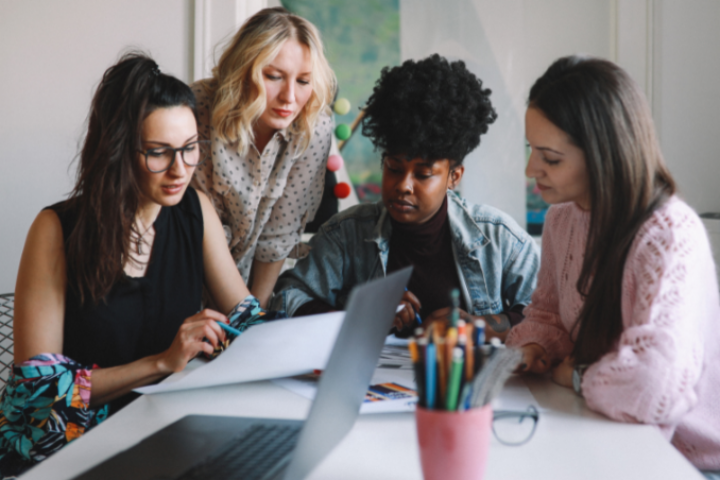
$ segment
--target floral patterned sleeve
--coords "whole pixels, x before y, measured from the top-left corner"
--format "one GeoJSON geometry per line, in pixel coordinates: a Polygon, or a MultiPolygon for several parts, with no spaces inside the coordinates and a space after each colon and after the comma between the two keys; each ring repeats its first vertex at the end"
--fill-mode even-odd
{"type": "Polygon", "coordinates": [[[35,356],[27,361],[13,367],[10,378],[0,400],[0,478],[16,476],[51,455],[76,438],[105,419],[108,413],[107,405],[94,409],[90,408],[91,383],[92,367],[84,366],[62,355],[45,353],[35,356]]]}
{"type": "MultiPolygon", "coordinates": [[[[241,334],[251,326],[278,319],[286,319],[288,315],[283,311],[274,311],[266,310],[261,307],[257,298],[252,295],[248,295],[245,299],[236,305],[227,315],[230,321],[229,326],[236,330],[241,334]]],[[[204,354],[205,358],[213,359],[229,347],[230,343],[237,337],[232,334],[227,334],[225,341],[217,345],[211,355],[204,354]]]]}

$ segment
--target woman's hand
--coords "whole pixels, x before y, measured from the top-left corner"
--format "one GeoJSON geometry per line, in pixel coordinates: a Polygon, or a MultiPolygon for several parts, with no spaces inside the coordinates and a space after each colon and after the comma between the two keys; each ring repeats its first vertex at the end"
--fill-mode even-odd
{"type": "Polygon", "coordinates": [[[420,312],[421,306],[419,299],[411,292],[406,290],[401,300],[400,304],[404,307],[396,313],[393,326],[399,331],[407,327],[418,326],[416,319],[416,312],[420,312]]]}
{"type": "Polygon", "coordinates": [[[568,356],[558,365],[552,369],[552,380],[559,385],[564,387],[573,388],[573,381],[572,379],[574,367],[574,362],[572,358],[568,356]]]}
{"type": "Polygon", "coordinates": [[[523,356],[522,362],[516,371],[518,373],[533,373],[542,374],[547,372],[550,367],[550,359],[545,349],[540,344],[532,343],[521,347],[521,351],[523,356]]]}
{"type": "Polygon", "coordinates": [[[169,349],[162,353],[159,360],[159,369],[164,373],[182,372],[188,362],[202,352],[212,354],[216,345],[225,340],[225,333],[216,321],[228,323],[227,317],[219,312],[209,309],[205,309],[200,312],[186,319],[178,331],[169,349]],[[206,338],[210,343],[204,342],[206,338]]]}
{"type": "Polygon", "coordinates": [[[508,315],[504,313],[494,314],[484,315],[480,317],[486,322],[485,337],[488,342],[493,338],[499,338],[503,343],[512,327],[508,315]]]}

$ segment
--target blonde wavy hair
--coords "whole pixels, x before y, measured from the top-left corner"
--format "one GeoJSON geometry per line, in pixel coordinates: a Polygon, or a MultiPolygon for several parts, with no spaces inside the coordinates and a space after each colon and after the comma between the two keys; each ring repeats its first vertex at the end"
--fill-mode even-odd
{"type": "Polygon", "coordinates": [[[311,55],[311,83],[313,90],[307,103],[293,123],[301,134],[301,153],[309,144],[315,124],[320,114],[332,101],[336,87],[336,76],[325,58],[323,45],[319,32],[312,23],[281,8],[264,8],[247,20],[227,45],[217,65],[213,70],[213,83],[216,87],[212,110],[212,124],[218,136],[226,143],[237,142],[240,154],[245,155],[254,139],[253,127],[266,109],[266,92],[263,79],[262,69],[273,61],[286,41],[292,39],[307,47],[311,55]]]}

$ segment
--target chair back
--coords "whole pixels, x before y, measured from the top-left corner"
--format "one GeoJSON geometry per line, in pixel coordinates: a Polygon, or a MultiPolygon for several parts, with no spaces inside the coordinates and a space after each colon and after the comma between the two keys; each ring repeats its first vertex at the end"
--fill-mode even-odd
{"type": "Polygon", "coordinates": [[[0,294],[0,394],[4,390],[11,371],[14,355],[13,319],[14,317],[14,293],[0,294]]]}

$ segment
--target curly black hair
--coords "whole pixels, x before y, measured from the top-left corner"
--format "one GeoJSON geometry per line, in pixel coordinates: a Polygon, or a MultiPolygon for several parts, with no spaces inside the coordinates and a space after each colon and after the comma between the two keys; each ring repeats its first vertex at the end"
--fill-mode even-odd
{"type": "Polygon", "coordinates": [[[479,145],[481,135],[487,132],[489,125],[495,121],[497,114],[490,101],[491,89],[482,89],[482,81],[467,69],[463,61],[448,62],[444,57],[435,54],[420,61],[407,60],[400,66],[383,69],[365,108],[362,131],[384,155],[402,154],[410,158],[422,158],[428,160],[451,159],[456,165],[461,164],[466,155],[479,145]]]}

